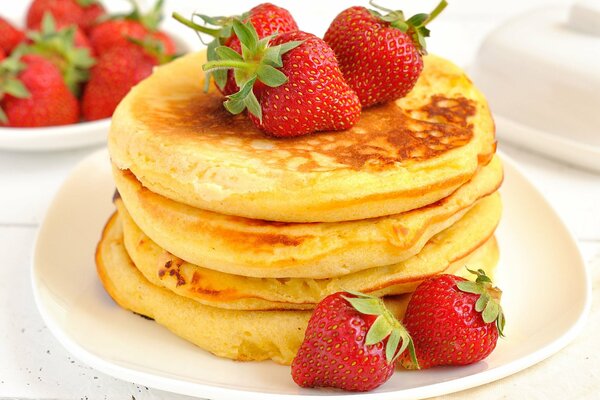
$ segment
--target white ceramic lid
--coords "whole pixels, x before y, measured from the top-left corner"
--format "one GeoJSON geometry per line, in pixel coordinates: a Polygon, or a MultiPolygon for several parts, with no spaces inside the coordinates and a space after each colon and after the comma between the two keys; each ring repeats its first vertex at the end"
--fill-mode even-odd
{"type": "Polygon", "coordinates": [[[485,94],[497,119],[499,136],[533,149],[553,155],[569,162],[600,170],[600,0],[584,0],[575,3],[572,7],[542,8],[512,19],[491,33],[481,46],[470,72],[475,83],[485,94]],[[582,156],[582,160],[573,159],[573,151],[560,155],[561,147],[575,145],[578,155],[582,148],[589,153],[582,156]],[[552,142],[551,150],[546,148],[548,143],[530,140],[526,132],[535,131],[536,138],[548,137],[548,142],[552,142]]]}

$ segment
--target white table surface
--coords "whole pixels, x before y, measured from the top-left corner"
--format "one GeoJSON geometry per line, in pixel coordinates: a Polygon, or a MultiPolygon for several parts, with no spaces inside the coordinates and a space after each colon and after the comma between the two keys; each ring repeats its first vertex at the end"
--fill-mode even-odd
{"type": "MultiPolygon", "coordinates": [[[[55,192],[73,167],[96,147],[73,151],[41,154],[0,152],[0,253],[2,262],[0,266],[0,398],[47,399],[182,399],[186,397],[167,393],[109,377],[77,361],[51,335],[38,314],[32,297],[29,272],[34,238],[45,211],[55,192]]],[[[518,162],[525,173],[549,200],[575,234],[591,271],[595,290],[591,318],[584,331],[573,343],[556,355],[536,366],[495,383],[446,397],[495,399],[512,398],[517,393],[528,399],[597,398],[600,388],[600,353],[588,350],[595,345],[600,334],[599,302],[600,264],[600,175],[574,168],[501,143],[500,148],[518,162]]],[[[507,18],[546,3],[542,0],[506,0],[502,2],[459,0],[452,3],[446,12],[432,27],[433,35],[429,43],[429,51],[448,57],[464,67],[471,62],[480,43],[487,33],[507,18]]],[[[313,14],[321,17],[304,22],[301,17],[297,18],[303,28],[321,34],[335,12],[324,10],[313,14]]],[[[16,18],[24,11],[27,1],[3,1],[0,13],[16,18]]],[[[206,6],[203,10],[216,15],[236,11],[236,1],[206,6]]],[[[279,1],[297,15],[306,14],[312,2],[279,1]]],[[[167,10],[191,11],[196,1],[167,1],[167,10]]],[[[112,10],[123,4],[123,0],[107,1],[112,10]]],[[[341,1],[336,5],[326,5],[334,10],[345,7],[341,1]]],[[[427,0],[425,10],[434,6],[434,1],[427,0]]],[[[381,2],[393,6],[394,1],[381,2]]],[[[556,3],[570,3],[564,0],[556,3]]]]}

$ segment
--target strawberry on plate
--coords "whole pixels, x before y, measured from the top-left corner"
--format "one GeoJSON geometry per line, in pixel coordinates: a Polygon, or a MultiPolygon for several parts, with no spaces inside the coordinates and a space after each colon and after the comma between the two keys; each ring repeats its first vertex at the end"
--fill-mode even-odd
{"type": "Polygon", "coordinates": [[[396,358],[406,350],[414,356],[414,350],[410,336],[403,326],[385,306],[382,299],[358,293],[338,292],[327,297],[319,303],[309,321],[304,340],[292,363],[291,370],[293,380],[302,387],[333,387],[351,391],[368,391],[377,388],[389,379],[393,373],[396,358]]]}
{"type": "Polygon", "coordinates": [[[82,109],[83,117],[87,120],[95,120],[110,117],[119,103],[133,86],[151,74],[154,67],[172,60],[172,56],[167,55],[162,52],[163,48],[159,43],[148,40],[144,42],[132,41],[127,47],[119,46],[115,47],[102,54],[91,71],[89,80],[84,90],[82,101],[82,109]]]}
{"type": "MultiPolygon", "coordinates": [[[[174,12],[173,17],[183,24],[200,33],[207,34],[215,38],[207,45],[207,60],[212,61],[218,59],[215,49],[219,46],[225,46],[229,47],[238,53],[241,53],[241,44],[233,28],[233,20],[238,19],[244,22],[251,22],[257,34],[259,39],[280,33],[298,31],[298,25],[288,10],[269,3],[262,3],[239,16],[219,17],[211,17],[200,14],[193,14],[192,19],[188,20],[179,14],[174,12]],[[197,24],[193,21],[194,17],[197,17],[207,24],[217,28],[212,28],[197,24]]],[[[226,96],[236,93],[239,89],[235,82],[232,71],[217,70],[210,73],[205,82],[209,85],[211,73],[214,78],[215,84],[222,94],[226,96]]]]}
{"type": "Polygon", "coordinates": [[[21,57],[19,54],[13,53],[10,58],[4,60],[0,65],[0,125],[15,127],[37,127],[72,124],[79,121],[79,103],[65,83],[59,69],[52,63],[43,57],[36,55],[26,55],[21,57]]]}
{"type": "Polygon", "coordinates": [[[283,33],[272,38],[259,39],[251,22],[244,23],[234,18],[233,29],[246,50],[240,54],[226,46],[220,46],[215,49],[218,60],[207,62],[203,67],[204,71],[233,69],[236,83],[241,89],[237,93],[230,95],[224,105],[232,114],[239,114],[247,108],[251,119],[257,127],[274,136],[283,137],[297,136],[320,131],[349,129],[359,120],[361,107],[355,92],[346,84],[339,69],[333,52],[323,40],[311,34],[299,31],[283,33]]]}
{"type": "Polygon", "coordinates": [[[333,21],[325,34],[324,39],[335,52],[342,72],[349,85],[359,96],[362,106],[366,107],[403,97],[413,88],[423,68],[422,55],[425,51],[425,37],[429,37],[429,31],[426,27],[447,5],[446,0],[442,0],[431,14],[418,14],[406,20],[403,12],[390,10],[375,6],[371,0],[370,4],[388,13],[383,16],[379,11],[357,6],[342,11],[333,21]]]}
{"type": "MultiPolygon", "coordinates": [[[[502,336],[505,323],[504,315],[499,302],[502,292],[493,286],[490,279],[483,270],[472,271],[477,277],[475,283],[457,276],[445,274],[430,278],[419,285],[410,299],[403,321],[404,325],[413,338],[419,368],[423,369],[443,365],[465,365],[477,362],[487,357],[495,348],[499,335],[502,336]]],[[[402,366],[409,369],[415,369],[415,365],[408,355],[404,354],[399,361],[402,366]]]]}
{"type": "Polygon", "coordinates": [[[15,27],[4,18],[0,17],[0,48],[4,53],[5,55],[9,55],[16,46],[24,40],[25,34],[20,30],[15,27]]]}
{"type": "Polygon", "coordinates": [[[168,55],[174,55],[176,52],[176,47],[172,39],[165,33],[159,30],[159,25],[162,17],[163,0],[158,0],[153,7],[147,14],[143,14],[135,2],[131,2],[133,6],[133,10],[129,14],[113,16],[107,20],[96,25],[89,33],[89,39],[97,55],[101,55],[106,52],[115,47],[136,47],[131,44],[130,39],[143,40],[154,40],[159,42],[163,48],[161,51],[168,55]]]}
{"type": "Polygon", "coordinates": [[[30,29],[37,29],[42,22],[43,18],[46,13],[51,13],[60,26],[73,25],[77,25],[86,32],[89,29],[95,24],[97,20],[105,14],[105,10],[101,3],[97,0],[34,0],[30,6],[27,15],[27,27],[30,29]]]}

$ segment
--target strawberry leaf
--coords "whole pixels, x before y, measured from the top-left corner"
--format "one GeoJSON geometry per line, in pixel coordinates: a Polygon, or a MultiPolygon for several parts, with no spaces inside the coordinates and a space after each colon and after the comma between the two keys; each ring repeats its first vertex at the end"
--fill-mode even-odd
{"type": "Polygon", "coordinates": [[[401,332],[397,329],[393,329],[391,332],[386,345],[386,360],[394,360],[402,352],[398,350],[398,346],[400,342],[401,338],[401,332]]]}
{"type": "MultiPolygon", "coordinates": [[[[240,113],[253,101],[251,97],[258,102],[252,92],[252,88],[256,80],[256,76],[255,78],[249,80],[241,87],[240,91],[232,95],[228,96],[228,100],[224,104],[225,108],[230,112],[235,115],[240,113]]],[[[256,116],[260,118],[260,116],[255,114],[256,116]]]]}
{"type": "Polygon", "coordinates": [[[0,106],[0,122],[4,124],[8,124],[8,118],[2,108],[0,106]]]}
{"type": "Polygon", "coordinates": [[[363,314],[368,315],[380,315],[384,312],[384,307],[382,302],[379,298],[363,297],[344,297],[356,310],[363,314]]]}
{"type": "Polygon", "coordinates": [[[262,65],[257,69],[257,73],[259,80],[268,86],[273,87],[277,87],[287,82],[288,80],[287,76],[280,71],[273,67],[269,65],[262,65]]]}
{"type": "Polygon", "coordinates": [[[470,281],[466,280],[457,283],[457,287],[462,291],[464,292],[476,294],[480,294],[484,293],[484,288],[480,284],[470,281]]]}
{"type": "Polygon", "coordinates": [[[483,319],[485,323],[490,323],[497,320],[499,314],[500,308],[497,302],[493,301],[488,301],[482,314],[483,319]]]}
{"type": "Polygon", "coordinates": [[[486,307],[490,299],[490,296],[486,294],[484,294],[480,296],[475,305],[475,310],[478,312],[482,312],[486,307]]]}
{"type": "Polygon", "coordinates": [[[503,333],[505,325],[505,319],[502,307],[500,305],[499,308],[499,313],[498,318],[496,322],[498,331],[500,336],[504,337],[504,333],[503,333]]]}
{"type": "Polygon", "coordinates": [[[52,14],[48,12],[44,14],[40,31],[30,31],[27,35],[31,42],[30,44],[24,45],[21,49],[22,54],[38,54],[54,63],[59,69],[67,85],[73,94],[78,95],[81,88],[81,84],[87,80],[89,76],[89,70],[95,64],[95,60],[91,55],[87,48],[79,48],[75,46],[75,34],[76,26],[70,26],[66,28],[57,29],[56,23],[52,14]]]}
{"type": "Polygon", "coordinates": [[[83,7],[88,7],[90,6],[98,3],[98,0],[76,0],[77,4],[78,4],[83,7]]]}
{"type": "Polygon", "coordinates": [[[380,342],[384,340],[392,331],[393,327],[386,318],[382,315],[380,315],[371,326],[366,336],[365,343],[367,345],[372,345],[380,342]]]}
{"type": "Polygon", "coordinates": [[[482,318],[485,323],[491,323],[495,321],[499,334],[504,337],[503,331],[505,324],[505,317],[499,302],[501,297],[502,291],[494,286],[491,280],[482,269],[474,270],[467,268],[468,271],[476,276],[475,282],[469,281],[461,281],[457,283],[458,289],[464,292],[476,294],[480,295],[475,304],[475,311],[482,313],[482,318]]]}
{"type": "Polygon", "coordinates": [[[257,50],[259,38],[257,33],[252,24],[253,23],[249,23],[243,24],[239,19],[233,19],[233,29],[240,42],[242,46],[242,56],[247,59],[248,56],[257,50]],[[244,48],[246,48],[246,53],[245,55],[244,48]]]}
{"type": "Polygon", "coordinates": [[[371,326],[368,332],[365,340],[365,344],[372,345],[380,342],[388,338],[385,351],[387,362],[392,363],[408,348],[410,353],[411,359],[416,368],[420,368],[418,362],[414,348],[414,344],[407,330],[386,307],[382,299],[377,297],[354,291],[348,291],[348,293],[356,297],[341,296],[346,300],[359,312],[366,315],[379,315],[371,326]],[[397,348],[401,343],[400,349],[397,348]]]}
{"type": "Polygon", "coordinates": [[[243,57],[235,51],[229,47],[225,46],[220,46],[215,48],[216,55],[221,59],[230,59],[234,60],[243,61],[243,57]]]}

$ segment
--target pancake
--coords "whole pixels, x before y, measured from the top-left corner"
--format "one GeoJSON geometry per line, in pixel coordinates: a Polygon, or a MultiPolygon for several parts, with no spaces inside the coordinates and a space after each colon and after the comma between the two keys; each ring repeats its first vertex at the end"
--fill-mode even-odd
{"type": "Polygon", "coordinates": [[[497,263],[498,253],[495,241],[490,240],[500,218],[501,210],[500,198],[497,193],[479,201],[464,217],[447,229],[433,237],[417,255],[397,264],[369,269],[335,278],[321,279],[286,278],[253,278],[219,272],[185,262],[159,247],[136,226],[120,200],[116,201],[124,232],[124,242],[128,253],[139,270],[152,284],[164,287],[179,295],[207,305],[221,308],[251,310],[290,309],[309,309],[329,294],[344,290],[360,291],[381,296],[412,292],[420,282],[430,276],[444,272],[453,273],[467,264],[476,269],[483,266],[490,267],[497,263]]]}
{"type": "Polygon", "coordinates": [[[364,110],[360,120],[352,129],[340,132],[328,132],[287,139],[270,138],[256,128],[245,115],[230,115],[222,106],[223,98],[214,90],[204,94],[201,66],[205,60],[205,52],[185,56],[160,68],[134,88],[119,105],[113,116],[108,145],[112,160],[118,168],[131,171],[145,187],[168,198],[194,207],[219,213],[273,221],[294,222],[332,222],[363,219],[395,214],[422,207],[448,196],[472,177],[480,166],[489,162],[495,150],[494,124],[485,99],[460,68],[446,60],[432,55],[424,56],[424,69],[415,87],[404,99],[364,110]]]}
{"type": "Polygon", "coordinates": [[[143,232],[164,249],[189,262],[222,272],[247,276],[276,278],[282,277],[330,278],[378,266],[398,263],[418,253],[429,239],[461,218],[477,200],[496,191],[502,180],[502,168],[499,160],[496,156],[488,165],[484,167],[470,180],[449,196],[431,205],[405,213],[365,220],[333,223],[280,223],[225,215],[203,210],[170,200],[143,187],[133,174],[113,167],[113,172],[118,191],[130,215],[143,232]]]}
{"type": "MultiPolygon", "coordinates": [[[[114,214],[106,226],[96,252],[96,260],[98,275],[106,290],[118,305],[139,314],[151,318],[177,335],[218,356],[238,360],[265,360],[270,359],[283,364],[290,364],[302,341],[311,311],[250,311],[228,310],[203,305],[199,303],[152,284],[138,271],[127,254],[122,242],[123,232],[114,214]]],[[[406,307],[408,296],[397,296],[386,299],[386,304],[400,319],[406,307]]]]}

